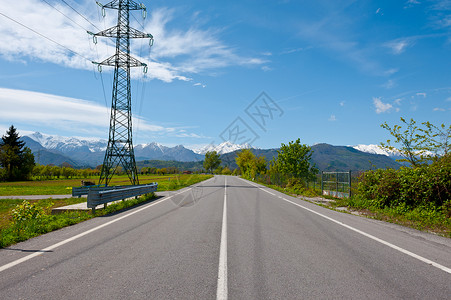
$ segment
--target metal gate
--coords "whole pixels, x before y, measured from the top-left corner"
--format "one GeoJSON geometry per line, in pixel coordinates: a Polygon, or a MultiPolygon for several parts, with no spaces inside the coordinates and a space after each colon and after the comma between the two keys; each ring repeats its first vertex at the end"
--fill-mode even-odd
{"type": "Polygon", "coordinates": [[[346,198],[351,196],[351,171],[347,172],[321,172],[321,183],[322,195],[327,195],[339,198],[346,198]]]}

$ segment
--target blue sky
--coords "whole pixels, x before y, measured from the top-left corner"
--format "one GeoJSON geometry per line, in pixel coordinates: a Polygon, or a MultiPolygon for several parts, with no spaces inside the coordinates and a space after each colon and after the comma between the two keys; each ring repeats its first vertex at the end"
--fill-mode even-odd
{"type": "MultiPolygon", "coordinates": [[[[190,147],[222,142],[228,140],[235,143],[248,142],[259,148],[271,148],[298,138],[310,145],[323,142],[338,145],[376,144],[389,138],[388,132],[379,127],[381,123],[399,124],[399,117],[449,125],[451,115],[451,0],[347,1],[292,1],[288,0],[258,1],[245,0],[235,1],[143,1],[148,9],[148,16],[144,21],[139,12],[132,13],[131,26],[154,35],[155,43],[150,50],[147,41],[137,40],[132,42],[132,55],[149,65],[149,72],[144,76],[140,67],[133,70],[132,89],[135,143],[157,142],[170,146],[180,144],[190,147]]],[[[108,138],[109,112],[111,102],[112,68],[104,67],[101,75],[90,61],[101,61],[114,53],[114,45],[110,39],[100,37],[95,45],[85,30],[96,32],[115,25],[117,12],[107,9],[105,18],[101,18],[101,9],[92,0],[23,0],[19,1],[3,0],[0,9],[0,128],[2,133],[13,123],[22,135],[37,131],[51,135],[108,138]]]]}

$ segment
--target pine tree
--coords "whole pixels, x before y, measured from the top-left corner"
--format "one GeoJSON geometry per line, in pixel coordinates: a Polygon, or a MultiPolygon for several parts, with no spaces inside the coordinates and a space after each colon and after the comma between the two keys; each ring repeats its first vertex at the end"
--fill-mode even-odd
{"type": "Polygon", "coordinates": [[[25,146],[25,142],[21,141],[19,135],[13,125],[12,125],[0,141],[0,168],[0,179],[5,179],[9,181],[28,179],[35,164],[34,157],[29,148],[25,146]]]}
{"type": "Polygon", "coordinates": [[[2,136],[2,142],[0,146],[8,145],[15,149],[17,154],[22,154],[24,150],[23,148],[25,144],[25,142],[21,141],[20,140],[19,134],[17,133],[16,129],[12,124],[9,129],[6,133],[6,135],[2,136]]]}

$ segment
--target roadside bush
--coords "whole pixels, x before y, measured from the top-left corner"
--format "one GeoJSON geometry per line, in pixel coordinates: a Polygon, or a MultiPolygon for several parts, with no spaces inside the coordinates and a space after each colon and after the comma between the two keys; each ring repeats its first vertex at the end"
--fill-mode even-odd
{"type": "Polygon", "coordinates": [[[403,167],[399,170],[387,169],[372,170],[364,173],[360,176],[357,192],[357,196],[367,200],[370,206],[381,208],[386,207],[396,207],[402,205],[413,208],[418,207],[431,207],[431,205],[437,208],[442,207],[447,210],[451,199],[451,156],[447,155],[436,161],[433,164],[414,168],[403,167]]]}
{"type": "Polygon", "coordinates": [[[13,221],[17,224],[23,222],[33,220],[41,220],[45,214],[44,208],[36,205],[25,200],[20,204],[18,206],[17,204],[16,208],[12,210],[12,217],[13,221]]]}

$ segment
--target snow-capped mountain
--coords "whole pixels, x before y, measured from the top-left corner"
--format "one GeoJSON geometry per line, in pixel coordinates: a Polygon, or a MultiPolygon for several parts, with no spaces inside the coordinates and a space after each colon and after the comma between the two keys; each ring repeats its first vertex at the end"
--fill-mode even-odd
{"type": "Polygon", "coordinates": [[[209,152],[210,151],[215,151],[219,154],[223,154],[233,152],[237,150],[252,148],[251,145],[247,144],[234,144],[228,141],[227,141],[218,145],[210,144],[206,146],[197,149],[193,149],[194,152],[198,154],[205,155],[205,153],[209,152]]]}
{"type": "Polygon", "coordinates": [[[36,132],[27,136],[40,144],[45,148],[49,150],[53,150],[60,151],[64,153],[72,152],[77,151],[101,152],[106,150],[107,142],[106,140],[91,138],[84,138],[68,137],[54,136],[36,132]]]}
{"type": "Polygon", "coordinates": [[[378,154],[387,156],[392,157],[399,157],[400,155],[399,151],[395,150],[392,151],[383,149],[383,148],[378,145],[372,144],[369,145],[359,144],[360,145],[352,146],[353,148],[362,152],[364,152],[374,154],[378,154]]]}
{"type": "MultiPolygon", "coordinates": [[[[36,132],[22,138],[30,148],[35,155],[36,161],[41,164],[54,164],[59,165],[63,162],[67,162],[74,166],[89,166],[94,167],[102,163],[107,145],[107,141],[102,139],[69,137],[54,136],[36,132]]],[[[168,147],[155,142],[150,143],[135,145],[134,149],[136,160],[150,160],[199,161],[203,160],[204,155],[197,154],[181,145],[173,147],[168,147]]]]}

